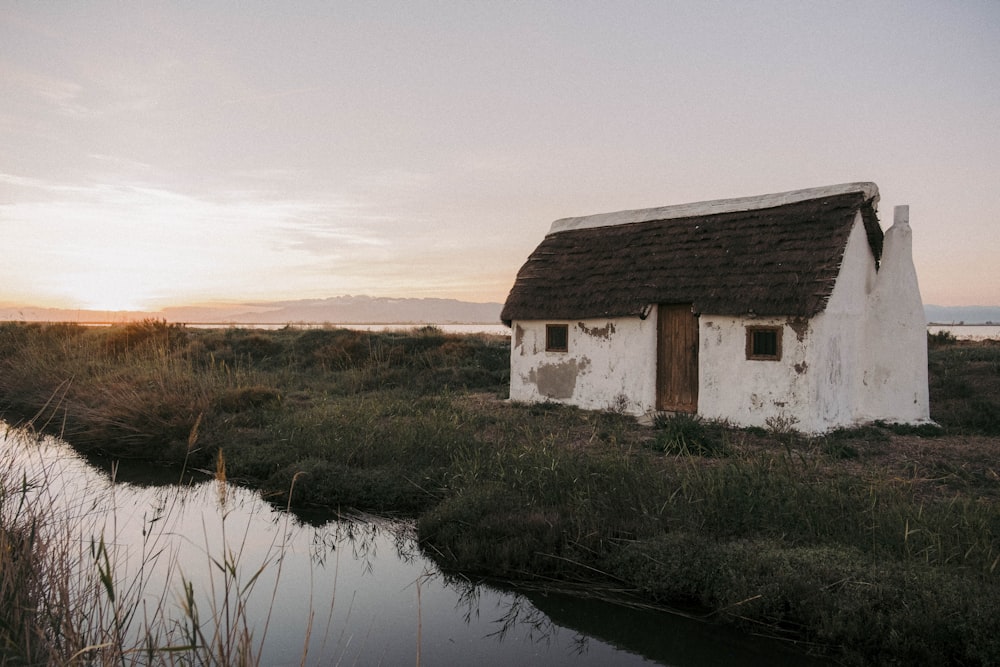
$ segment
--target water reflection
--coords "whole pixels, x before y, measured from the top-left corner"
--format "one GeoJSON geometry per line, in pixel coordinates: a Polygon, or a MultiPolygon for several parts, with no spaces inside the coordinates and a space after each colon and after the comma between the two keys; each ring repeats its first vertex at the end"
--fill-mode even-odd
{"type": "MultiPolygon", "coordinates": [[[[0,457],[47,485],[35,488],[36,501],[49,503],[59,517],[75,526],[82,553],[93,539],[103,536],[119,587],[140,590],[144,605],[161,607],[170,618],[181,619],[186,589],[206,618],[230,618],[242,613],[263,665],[322,664],[367,665],[428,664],[528,665],[753,664],[801,664],[801,656],[784,654],[772,644],[737,643],[716,629],[665,614],[547,591],[532,591],[445,574],[419,548],[411,524],[363,515],[303,519],[272,507],[256,493],[209,479],[187,477],[183,485],[150,486],[150,471],[120,466],[110,474],[98,471],[57,440],[0,430],[0,457]]],[[[165,479],[177,472],[158,470],[165,479]]]]}

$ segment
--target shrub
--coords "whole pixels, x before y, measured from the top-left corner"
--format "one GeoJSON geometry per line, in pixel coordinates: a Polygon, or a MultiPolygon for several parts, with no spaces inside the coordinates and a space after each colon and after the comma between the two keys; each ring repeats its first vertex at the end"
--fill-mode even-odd
{"type": "Polygon", "coordinates": [[[654,419],[654,425],[658,432],[651,446],[655,450],[670,454],[689,456],[719,457],[728,455],[729,449],[724,430],[720,424],[705,421],[696,415],[682,413],[672,414],[658,413],[654,419]]]}
{"type": "Polygon", "coordinates": [[[928,332],[927,336],[928,348],[954,344],[957,340],[956,336],[951,332],[947,330],[942,330],[934,333],[928,332]]]}
{"type": "Polygon", "coordinates": [[[126,324],[109,328],[104,338],[107,354],[118,355],[145,347],[158,347],[163,350],[171,351],[183,346],[187,341],[187,332],[181,324],[168,324],[165,320],[145,319],[140,321],[130,322],[126,324]]]}
{"type": "Polygon", "coordinates": [[[357,468],[315,458],[309,458],[287,466],[275,472],[262,486],[271,491],[271,497],[283,497],[295,478],[294,501],[297,506],[317,506],[389,513],[407,513],[412,515],[424,510],[438,500],[417,484],[409,484],[401,479],[406,473],[391,467],[357,468]]]}
{"type": "Polygon", "coordinates": [[[561,554],[565,539],[562,517],[556,509],[533,506],[500,484],[482,484],[458,497],[441,503],[420,517],[418,524],[421,546],[435,554],[438,562],[467,571],[525,577],[537,576],[565,568],[565,564],[550,556],[561,554]]]}
{"type": "Polygon", "coordinates": [[[260,364],[272,361],[281,354],[284,348],[282,344],[273,337],[260,332],[248,332],[244,330],[231,330],[228,336],[230,347],[234,356],[237,360],[245,360],[253,363],[260,364]]]}
{"type": "Polygon", "coordinates": [[[279,403],[281,399],[280,393],[277,389],[261,385],[255,385],[248,387],[236,388],[224,392],[217,400],[218,407],[224,411],[233,413],[251,409],[259,409],[273,406],[279,403]]]}
{"type": "Polygon", "coordinates": [[[1000,634],[996,634],[1000,596],[984,596],[981,590],[997,587],[992,580],[915,564],[900,568],[874,563],[852,547],[792,545],[776,539],[743,539],[719,541],[691,533],[675,533],[626,546],[605,564],[609,570],[626,579],[651,599],[683,601],[707,611],[707,618],[726,618],[753,631],[798,637],[839,652],[852,664],[995,664],[1000,657],[1000,634]]]}

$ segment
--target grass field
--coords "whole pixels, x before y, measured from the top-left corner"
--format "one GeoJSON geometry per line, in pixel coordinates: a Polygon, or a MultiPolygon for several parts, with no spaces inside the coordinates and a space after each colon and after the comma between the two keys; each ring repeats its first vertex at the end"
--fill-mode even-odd
{"type": "Polygon", "coordinates": [[[234,329],[194,330],[149,321],[111,328],[32,324],[0,324],[0,406],[6,419],[60,435],[89,455],[162,460],[209,469],[222,449],[229,479],[260,489],[283,506],[295,477],[292,506],[350,507],[414,517],[423,548],[446,569],[616,592],[791,640],[851,664],[998,664],[1000,658],[1000,344],[932,338],[929,350],[932,416],[941,427],[866,426],[811,438],[780,430],[743,430],[681,416],[644,427],[622,414],[583,411],[551,404],[523,405],[506,402],[509,344],[503,337],[446,335],[435,329],[374,333],[331,329],[260,331],[234,329]]]}

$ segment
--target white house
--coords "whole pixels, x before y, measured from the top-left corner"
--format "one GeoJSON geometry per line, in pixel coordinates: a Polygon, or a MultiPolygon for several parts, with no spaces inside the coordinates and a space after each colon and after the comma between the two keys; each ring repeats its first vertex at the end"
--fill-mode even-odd
{"type": "Polygon", "coordinates": [[[912,254],[907,206],[896,207],[894,225],[883,235],[877,216],[878,189],[874,183],[852,183],[790,192],[557,220],[519,272],[500,317],[512,330],[510,398],[518,402],[557,401],[592,409],[619,409],[638,416],[658,412],[688,412],[742,426],[790,425],[811,434],[877,420],[902,423],[929,422],[926,325],[912,254]]]}

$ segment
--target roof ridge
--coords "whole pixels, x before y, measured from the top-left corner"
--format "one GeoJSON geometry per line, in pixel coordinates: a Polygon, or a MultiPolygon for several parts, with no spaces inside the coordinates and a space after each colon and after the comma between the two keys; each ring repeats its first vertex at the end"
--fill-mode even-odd
{"type": "Polygon", "coordinates": [[[643,209],[638,209],[558,219],[551,224],[549,234],[575,230],[661,220],[770,208],[820,198],[855,193],[863,194],[865,201],[877,202],[879,197],[878,186],[872,182],[853,182],[847,183],[754,196],[704,201],[643,209]]]}

